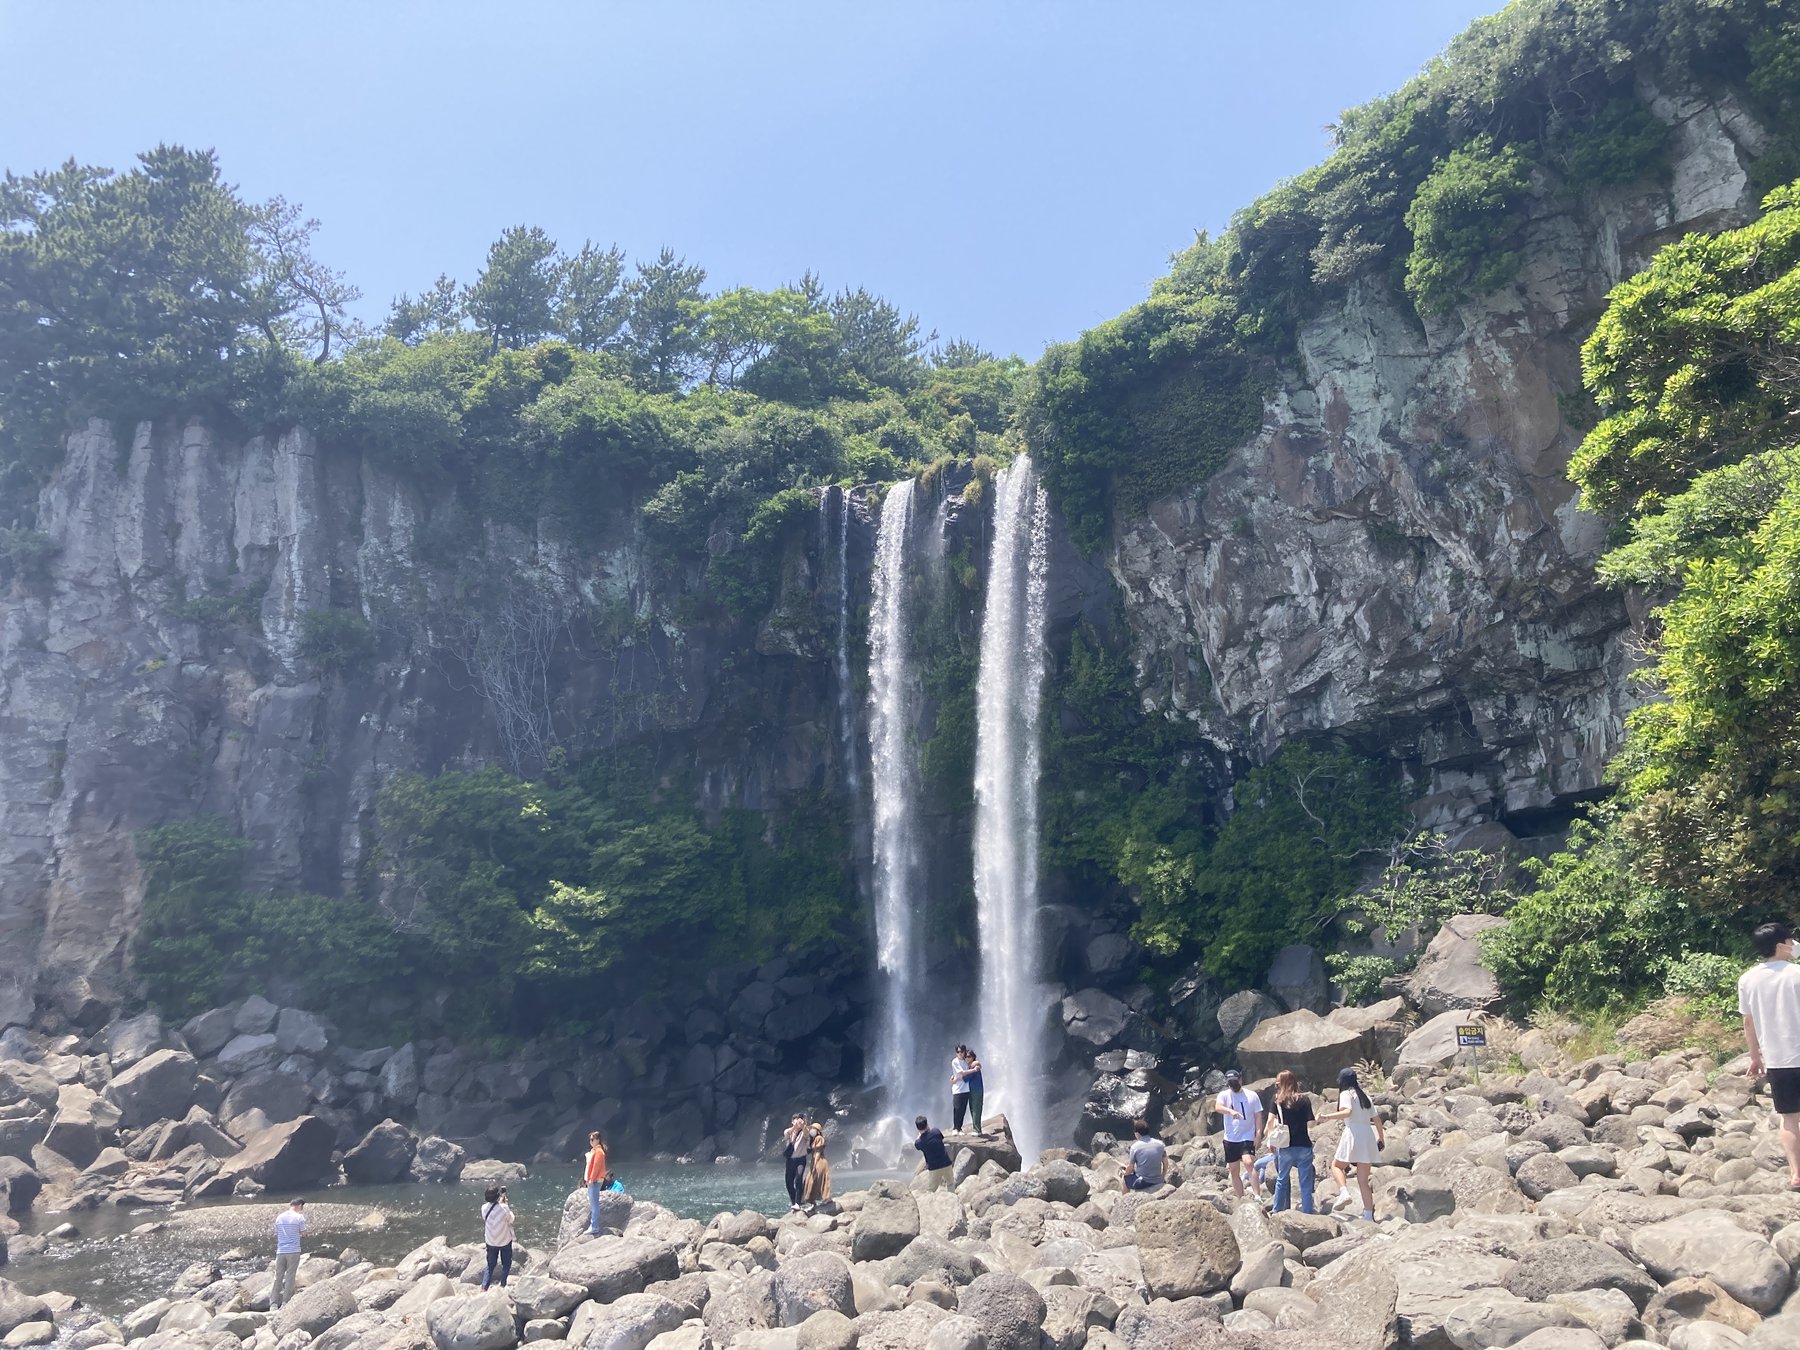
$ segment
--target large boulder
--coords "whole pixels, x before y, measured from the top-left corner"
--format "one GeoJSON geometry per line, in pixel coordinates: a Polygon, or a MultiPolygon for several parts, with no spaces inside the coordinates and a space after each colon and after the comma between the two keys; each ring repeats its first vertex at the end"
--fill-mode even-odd
{"type": "Polygon", "coordinates": [[[875,1181],[869,1188],[862,1208],[852,1224],[851,1258],[859,1262],[885,1259],[903,1250],[920,1232],[919,1208],[913,1193],[904,1181],[884,1180],[875,1181]]]}
{"type": "Polygon", "coordinates": [[[56,1106],[60,1087],[55,1076],[43,1066],[16,1059],[0,1059],[0,1108],[27,1101],[48,1111],[56,1106]]]}
{"type": "Polygon", "coordinates": [[[1430,1068],[1449,1064],[1462,1051],[1457,1042],[1456,1028],[1469,1020],[1468,1012],[1455,1010],[1438,1014],[1405,1037],[1399,1048],[1396,1067],[1412,1066],[1430,1068]]]}
{"type": "Polygon", "coordinates": [[[225,1183],[248,1177],[267,1189],[291,1190],[328,1183],[336,1176],[331,1157],[335,1140],[334,1130],[316,1116],[309,1115],[254,1131],[245,1139],[243,1150],[223,1163],[219,1176],[225,1183]]]}
{"type": "Polygon", "coordinates": [[[219,1052],[216,1061],[220,1069],[229,1076],[236,1076],[260,1069],[272,1068],[281,1058],[277,1038],[271,1033],[238,1033],[219,1052]]]}
{"type": "Polygon", "coordinates": [[[300,1290],[274,1316],[273,1327],[278,1337],[284,1337],[296,1331],[303,1331],[313,1338],[338,1322],[356,1313],[359,1309],[351,1292],[339,1281],[329,1279],[300,1290]]]}
{"type": "Polygon", "coordinates": [[[342,1164],[346,1180],[358,1184],[396,1182],[406,1178],[414,1157],[416,1143],[410,1129],[388,1118],[369,1130],[359,1142],[344,1155],[342,1164]]]}
{"type": "Polygon", "coordinates": [[[49,1149],[79,1167],[85,1167],[94,1161],[101,1151],[115,1142],[121,1117],[120,1109],[81,1083],[73,1083],[60,1086],[55,1112],[44,1142],[49,1149]]]}
{"type": "Polygon", "coordinates": [[[1464,914],[1448,919],[1428,946],[1407,984],[1408,998],[1429,1018],[1451,1010],[1465,1011],[1486,1009],[1498,1005],[1501,995],[1496,977],[1485,964],[1480,945],[1481,934],[1505,925],[1505,920],[1490,915],[1464,914]]]}
{"type": "Polygon", "coordinates": [[[230,1008],[218,1008],[197,1015],[182,1026],[182,1035],[191,1052],[200,1057],[214,1056],[237,1034],[234,1026],[235,1010],[230,1008]]]}
{"type": "Polygon", "coordinates": [[[1567,1236],[1529,1244],[1520,1254],[1519,1264],[1506,1281],[1507,1290],[1531,1302],[1549,1302],[1557,1294],[1596,1289],[1616,1290],[1626,1295],[1640,1312],[1658,1289],[1657,1281],[1607,1243],[1583,1236],[1567,1236]]]}
{"type": "Polygon", "coordinates": [[[856,1317],[851,1268],[844,1258],[833,1252],[815,1251],[785,1260],[776,1271],[771,1288],[780,1327],[798,1327],[816,1313],[825,1310],[834,1310],[848,1317],[856,1317]]]}
{"type": "Polygon", "coordinates": [[[383,1063],[379,1076],[380,1090],[391,1108],[409,1109],[418,1098],[421,1090],[421,1075],[417,1049],[409,1041],[383,1063]]]}
{"type": "Polygon", "coordinates": [[[1040,1329],[1047,1313],[1045,1301],[1039,1291],[1018,1276],[1003,1272],[990,1272],[979,1276],[959,1295],[958,1312],[980,1324],[988,1350],[1038,1350],[1040,1329]]]}
{"type": "Polygon", "coordinates": [[[53,1320],[51,1308],[43,1299],[25,1293],[9,1281],[0,1278],[0,1336],[8,1335],[18,1327],[29,1323],[53,1320]]]}
{"type": "Polygon", "coordinates": [[[449,1297],[433,1301],[426,1310],[426,1326],[436,1350],[508,1350],[517,1343],[513,1310],[504,1292],[497,1289],[468,1298],[449,1297]]]}
{"type": "Polygon", "coordinates": [[[975,1170],[991,1160],[1007,1172],[1016,1172],[1022,1169],[1023,1161],[1005,1117],[991,1114],[982,1121],[987,1133],[980,1135],[968,1132],[946,1131],[945,1136],[946,1147],[954,1162],[965,1152],[971,1156],[969,1160],[975,1170]]]}
{"type": "Polygon", "coordinates": [[[307,1113],[312,1104],[312,1094],[305,1080],[295,1075],[272,1068],[247,1071],[229,1090],[218,1110],[219,1117],[230,1127],[231,1123],[250,1116],[252,1112],[260,1113],[264,1123],[278,1123],[292,1120],[307,1113]]]}
{"type": "Polygon", "coordinates": [[[102,1032],[101,1039],[115,1074],[136,1064],[156,1051],[174,1045],[159,1016],[154,1012],[146,1012],[136,1016],[115,1021],[102,1032]]]}
{"type": "Polygon", "coordinates": [[[408,1173],[414,1181],[453,1184],[459,1181],[466,1156],[465,1150],[459,1145],[435,1135],[431,1135],[418,1140],[408,1173]]]}
{"type": "Polygon", "coordinates": [[[1366,1035],[1328,1020],[1306,1009],[1263,1020],[1238,1046],[1237,1059],[1247,1079],[1270,1077],[1282,1069],[1291,1069],[1308,1085],[1319,1088],[1334,1082],[1338,1071],[1366,1057],[1370,1046],[1366,1035]]]}
{"type": "Polygon", "coordinates": [[[547,1266],[550,1278],[587,1289],[589,1298],[608,1303],[630,1293],[638,1293],[654,1281],[677,1278],[681,1272],[674,1247],[638,1238],[606,1235],[579,1242],[558,1251],[547,1266]]]}
{"type": "Polygon", "coordinates": [[[1279,1015],[1282,1011],[1282,1007],[1262,991],[1244,990],[1224,998],[1217,1006],[1216,1017],[1222,1042],[1229,1046],[1234,1046],[1251,1033],[1263,1019],[1279,1015]]]}
{"type": "Polygon", "coordinates": [[[177,1049],[157,1049],[140,1058],[112,1081],[107,1093],[120,1109],[123,1124],[130,1128],[141,1128],[160,1120],[179,1119],[185,1115],[192,1103],[198,1068],[192,1055],[177,1049]]]}
{"type": "Polygon", "coordinates": [[[1241,1264],[1241,1254],[1230,1224],[1209,1201],[1179,1196],[1145,1203],[1136,1211],[1135,1222],[1145,1286],[1152,1298],[1165,1297],[1173,1300],[1214,1294],[1227,1289],[1241,1264]]]}
{"type": "Polygon", "coordinates": [[[1647,1225],[1631,1236],[1631,1252],[1663,1284],[1683,1277],[1710,1278],[1734,1298],[1765,1316],[1781,1305],[1791,1283],[1791,1269],[1765,1238],[1744,1228],[1723,1213],[1713,1210],[1700,1210],[1647,1225]]]}
{"type": "MultiPolygon", "coordinates": [[[[555,1246],[559,1249],[569,1245],[588,1231],[591,1214],[591,1204],[585,1186],[578,1186],[566,1195],[555,1246]]],[[[634,1199],[625,1192],[602,1191],[599,1200],[599,1225],[602,1230],[622,1232],[629,1223],[634,1206],[634,1199]]]]}
{"type": "Polygon", "coordinates": [[[285,1055],[299,1053],[314,1056],[322,1055],[328,1044],[328,1028],[324,1019],[313,1013],[291,1008],[283,1008],[278,1015],[274,1030],[279,1050],[285,1055]]]}
{"type": "Polygon", "coordinates": [[[1281,949],[1274,958],[1265,980],[1265,986],[1270,994],[1290,1011],[1319,1011],[1328,1005],[1328,984],[1321,958],[1314,948],[1305,944],[1292,944],[1281,949]]]}
{"type": "Polygon", "coordinates": [[[13,1157],[0,1157],[0,1215],[18,1216],[27,1212],[43,1188],[44,1178],[33,1166],[22,1159],[13,1157]]]}
{"type": "Polygon", "coordinates": [[[1086,1042],[1097,1050],[1107,1049],[1119,1043],[1123,1037],[1131,1017],[1129,1005],[1097,988],[1087,988],[1062,999],[1061,1012],[1065,1032],[1070,1036],[1086,1042]]]}
{"type": "Polygon", "coordinates": [[[1400,1286],[1385,1253],[1372,1246],[1365,1246],[1334,1261],[1305,1291],[1317,1307],[1316,1319],[1308,1330],[1328,1342],[1334,1339],[1347,1350],[1388,1350],[1400,1341],[1395,1324],[1400,1286]]]}
{"type": "Polygon", "coordinates": [[[611,1304],[585,1303],[576,1312],[565,1343],[580,1350],[644,1350],[666,1333],[674,1332],[687,1319],[687,1309],[681,1304],[659,1293],[643,1292],[624,1296],[611,1304]]]}

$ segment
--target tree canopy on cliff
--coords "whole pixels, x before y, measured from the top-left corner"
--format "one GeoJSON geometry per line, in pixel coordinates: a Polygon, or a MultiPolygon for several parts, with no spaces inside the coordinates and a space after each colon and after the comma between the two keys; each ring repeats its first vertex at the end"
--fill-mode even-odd
{"type": "Polygon", "coordinates": [[[1502,12],[1476,22],[1403,89],[1343,114],[1328,159],[1238,212],[1222,235],[1198,237],[1140,306],[1044,353],[1026,407],[1025,431],[1080,544],[1093,549],[1103,544],[1116,510],[1135,511],[1166,492],[1204,481],[1230,449],[1254,435],[1276,363],[1291,358],[1296,331],[1306,319],[1362,278],[1381,283],[1429,318],[1512,280],[1533,196],[1571,195],[1665,175],[1668,121],[1642,101],[1645,89],[1736,89],[1748,100],[1772,133],[1755,172],[1771,188],[1800,169],[1800,0],[1514,0],[1502,12]]]}
{"type": "Polygon", "coordinates": [[[1690,236],[1662,251],[1645,271],[1621,284],[1583,353],[1585,378],[1604,415],[1571,462],[1585,504],[1618,520],[1630,533],[1600,564],[1605,578],[1641,589],[1657,603],[1644,679],[1655,698],[1630,716],[1626,743],[1611,767],[1619,797],[1547,865],[1495,952],[1514,993],[1562,1002],[1605,1001],[1619,992],[1602,976],[1628,948],[1644,978],[1654,978],[1655,962],[1707,947],[1757,918],[1784,915],[1800,876],[1800,707],[1794,695],[1800,687],[1800,185],[1772,192],[1757,222],[1716,236],[1690,236]]]}

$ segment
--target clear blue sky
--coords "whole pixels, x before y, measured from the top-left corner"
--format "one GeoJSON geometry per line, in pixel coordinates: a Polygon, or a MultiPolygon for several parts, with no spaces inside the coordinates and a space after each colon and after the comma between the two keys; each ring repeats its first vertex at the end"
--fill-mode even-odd
{"type": "Polygon", "coordinates": [[[0,0],[0,48],[8,74],[0,167],[26,172],[71,158],[116,167],[159,140],[213,148],[246,196],[286,195],[323,221],[318,250],[365,290],[365,317],[378,318],[395,292],[420,290],[441,270],[468,281],[504,226],[540,223],[569,250],[589,237],[647,257],[665,243],[708,268],[710,286],[778,286],[812,267],[830,287],[866,285],[942,332],[1029,357],[1134,303],[1196,228],[1216,229],[1263,189],[1324,157],[1325,127],[1342,109],[1398,87],[1475,16],[1498,9],[1502,0],[1039,0],[886,0],[588,3],[363,0],[119,3],[0,0]]]}

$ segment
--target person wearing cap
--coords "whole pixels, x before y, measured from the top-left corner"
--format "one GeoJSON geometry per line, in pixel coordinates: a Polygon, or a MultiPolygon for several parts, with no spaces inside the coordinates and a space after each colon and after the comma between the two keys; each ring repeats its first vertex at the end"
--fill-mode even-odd
{"type": "Polygon", "coordinates": [[[1225,1147],[1224,1155],[1235,1198],[1244,1197],[1246,1179],[1255,1193],[1256,1185],[1253,1169],[1256,1150],[1261,1138],[1264,1118],[1263,1105],[1255,1091],[1244,1088],[1240,1071],[1233,1068],[1227,1072],[1225,1089],[1217,1097],[1217,1107],[1224,1120],[1225,1147]]]}

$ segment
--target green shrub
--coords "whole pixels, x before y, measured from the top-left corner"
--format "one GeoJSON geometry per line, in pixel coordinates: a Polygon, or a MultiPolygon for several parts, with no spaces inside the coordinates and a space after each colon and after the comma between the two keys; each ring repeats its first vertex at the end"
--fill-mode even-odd
{"type": "Polygon", "coordinates": [[[1423,312],[1441,312],[1470,295],[1483,295],[1510,280],[1519,266],[1521,253],[1504,245],[1517,226],[1517,209],[1530,185],[1526,159],[1519,146],[1496,146],[1490,137],[1480,137],[1442,159],[1418,189],[1404,217],[1414,243],[1406,268],[1405,286],[1423,312]]]}
{"type": "Polygon", "coordinates": [[[298,654],[315,665],[323,676],[342,675],[366,669],[375,660],[376,644],[373,628],[360,612],[344,609],[305,610],[299,617],[298,654]]]}

